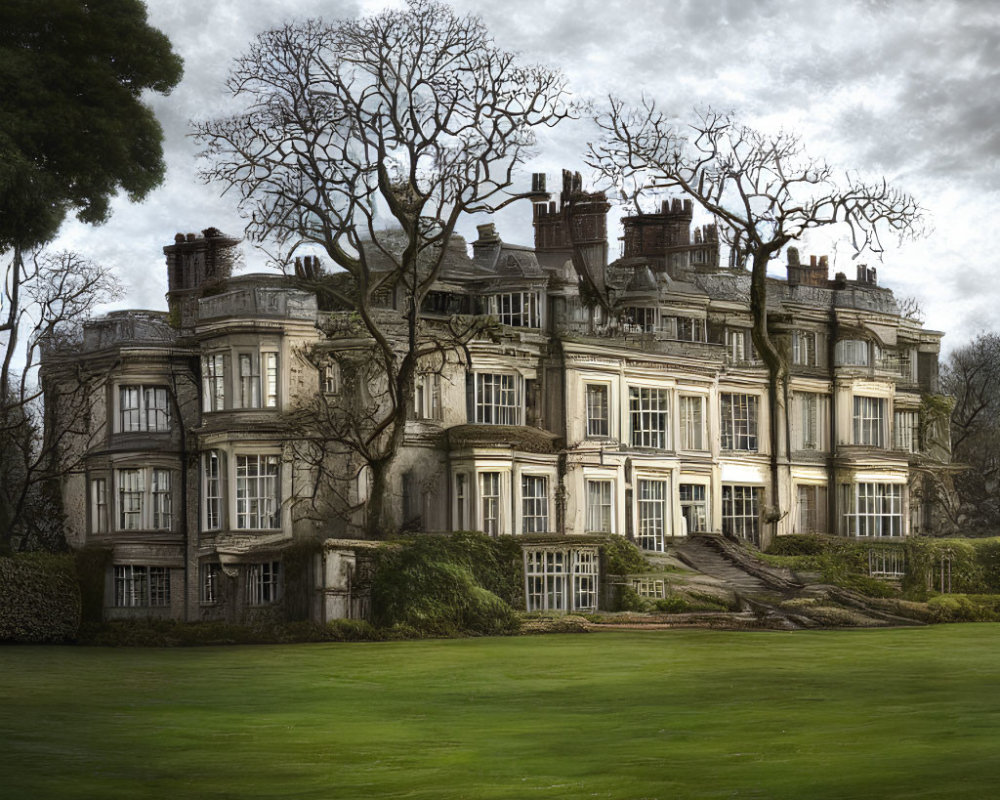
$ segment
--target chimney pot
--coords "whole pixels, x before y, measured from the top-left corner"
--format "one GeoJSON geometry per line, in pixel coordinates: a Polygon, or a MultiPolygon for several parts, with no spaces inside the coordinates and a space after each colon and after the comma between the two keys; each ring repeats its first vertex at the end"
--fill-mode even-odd
{"type": "Polygon", "coordinates": [[[179,233],[175,234],[174,240],[177,244],[181,243],[185,241],[185,237],[183,233],[177,232],[179,233]]]}

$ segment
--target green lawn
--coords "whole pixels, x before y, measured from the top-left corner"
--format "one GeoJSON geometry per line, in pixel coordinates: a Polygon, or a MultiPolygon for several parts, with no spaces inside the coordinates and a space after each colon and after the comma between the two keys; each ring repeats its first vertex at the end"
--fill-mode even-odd
{"type": "Polygon", "coordinates": [[[0,797],[7,798],[433,798],[796,798],[992,798],[1000,794],[1000,625],[984,624],[913,629],[777,633],[670,631],[467,640],[156,650],[19,647],[0,648],[0,797]]]}

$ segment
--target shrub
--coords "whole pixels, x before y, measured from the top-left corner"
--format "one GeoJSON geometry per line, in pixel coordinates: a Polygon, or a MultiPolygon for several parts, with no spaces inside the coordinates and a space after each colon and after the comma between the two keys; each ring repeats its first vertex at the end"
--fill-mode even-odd
{"type": "Polygon", "coordinates": [[[648,572],[650,568],[649,562],[635,544],[622,536],[609,536],[602,541],[601,548],[604,564],[604,574],[623,575],[648,572]]]}
{"type": "Polygon", "coordinates": [[[447,536],[427,535],[376,552],[372,585],[373,622],[381,627],[405,626],[423,634],[448,636],[465,633],[494,635],[515,632],[520,625],[510,603],[495,592],[512,597],[521,563],[520,549],[515,541],[516,554],[506,541],[490,539],[482,534],[463,532],[447,536]]]}
{"type": "Polygon", "coordinates": [[[631,586],[621,586],[619,591],[615,610],[620,611],[631,611],[644,612],[650,609],[652,604],[646,599],[639,595],[637,591],[631,586]]]}
{"type": "Polygon", "coordinates": [[[825,552],[830,548],[830,544],[825,537],[812,534],[807,535],[801,534],[776,537],[767,550],[767,554],[785,556],[800,556],[819,555],[825,552]]]}
{"type": "Polygon", "coordinates": [[[692,611],[693,607],[686,597],[678,594],[670,594],[665,597],[655,600],[653,604],[656,611],[663,613],[682,613],[692,611]]]}
{"type": "Polygon", "coordinates": [[[0,641],[35,643],[68,641],[75,638],[80,627],[81,599],[72,556],[33,553],[0,558],[0,641]]]}

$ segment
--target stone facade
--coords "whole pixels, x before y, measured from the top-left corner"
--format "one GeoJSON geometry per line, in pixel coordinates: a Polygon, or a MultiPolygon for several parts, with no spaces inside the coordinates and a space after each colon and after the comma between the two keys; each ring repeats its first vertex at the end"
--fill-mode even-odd
{"type": "MultiPolygon", "coordinates": [[[[769,327],[791,364],[788,393],[780,392],[776,418],[768,410],[768,376],[750,344],[749,273],[721,266],[715,226],[692,229],[691,205],[674,201],[656,214],[625,219],[622,257],[609,263],[604,196],[581,192],[578,177],[566,174],[558,205],[545,194],[545,176],[535,176],[535,248],[505,244],[492,224],[482,225],[471,250],[456,236],[437,285],[424,304],[423,319],[429,332],[458,315],[490,314],[499,322],[498,334],[471,341],[419,374],[404,447],[389,478],[397,524],[416,530],[464,530],[525,537],[526,603],[530,609],[592,608],[598,600],[596,551],[585,538],[593,534],[625,535],[647,550],[662,550],[673,537],[711,531],[765,545],[773,536],[816,532],[891,539],[926,532],[935,522],[929,475],[948,459],[947,427],[927,418],[924,399],[936,392],[940,335],[899,314],[891,291],[878,286],[874,269],[859,266],[856,278],[829,277],[825,258],[804,265],[790,248],[787,280],[769,279],[769,327]],[[582,269],[615,300],[614,314],[586,302],[578,275],[582,269]],[[779,420],[778,497],[771,497],[771,418],[779,420]]],[[[321,392],[336,402],[351,355],[364,351],[364,338],[350,312],[319,311],[316,297],[279,275],[230,275],[236,241],[211,228],[200,236],[179,234],[167,248],[169,312],[121,311],[87,323],[83,353],[49,354],[44,371],[50,384],[83,367],[95,387],[86,455],[62,482],[71,545],[99,544],[112,549],[105,604],[108,617],[145,616],[247,620],[273,613],[291,580],[307,580],[314,619],[363,614],[366,553],[357,512],[344,507],[316,516],[315,470],[300,461],[288,427],[289,413],[321,392]],[[326,542],[309,568],[292,575],[284,567],[290,547],[299,542],[326,542]],[[327,352],[326,366],[317,366],[316,351],[327,352]]],[[[391,321],[403,299],[387,296],[379,312],[391,321]]],[[[367,500],[362,472],[351,501],[367,500]]]]}

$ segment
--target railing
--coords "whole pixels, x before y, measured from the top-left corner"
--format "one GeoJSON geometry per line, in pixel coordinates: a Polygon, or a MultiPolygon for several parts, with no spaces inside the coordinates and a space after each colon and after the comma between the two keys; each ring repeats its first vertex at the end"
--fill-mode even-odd
{"type": "Polygon", "coordinates": [[[309,293],[285,288],[249,287],[226,292],[218,295],[203,298],[198,301],[199,319],[203,320],[222,317],[265,316],[311,320],[315,317],[316,307],[315,298],[309,293]]]}
{"type": "Polygon", "coordinates": [[[643,331],[640,326],[631,324],[619,326],[597,326],[582,322],[562,322],[557,327],[556,335],[564,337],[590,339],[598,339],[610,345],[627,348],[649,353],[706,358],[722,361],[725,356],[725,346],[721,344],[701,341],[691,341],[674,338],[672,331],[661,330],[643,331]]]}

